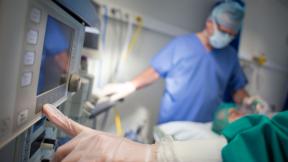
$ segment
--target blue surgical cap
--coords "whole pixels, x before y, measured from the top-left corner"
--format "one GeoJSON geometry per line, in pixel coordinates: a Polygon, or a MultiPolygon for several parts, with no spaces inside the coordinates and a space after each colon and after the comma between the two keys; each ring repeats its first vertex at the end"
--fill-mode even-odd
{"type": "Polygon", "coordinates": [[[235,2],[225,2],[215,7],[212,12],[209,18],[215,21],[219,24],[229,29],[231,29],[236,32],[238,32],[241,27],[243,18],[244,18],[244,9],[239,3],[235,2]]]}

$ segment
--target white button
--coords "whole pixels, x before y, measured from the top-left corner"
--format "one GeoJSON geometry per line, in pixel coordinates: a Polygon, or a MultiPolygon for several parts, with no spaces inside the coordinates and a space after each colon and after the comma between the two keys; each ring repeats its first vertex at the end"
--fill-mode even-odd
{"type": "Polygon", "coordinates": [[[28,109],[27,109],[23,111],[18,114],[17,119],[17,124],[18,126],[22,124],[27,121],[28,115],[28,109]]]}
{"type": "Polygon", "coordinates": [[[30,13],[30,19],[31,21],[36,23],[40,23],[41,17],[41,11],[39,9],[35,8],[33,8],[30,13]]]}
{"type": "Polygon", "coordinates": [[[30,30],[27,34],[27,43],[31,44],[35,44],[33,45],[37,44],[38,36],[38,32],[34,30],[30,30]]]}
{"type": "Polygon", "coordinates": [[[33,65],[34,63],[35,53],[30,51],[27,51],[24,56],[24,65],[33,65]]]}
{"type": "Polygon", "coordinates": [[[23,74],[21,78],[21,85],[22,87],[30,85],[32,81],[32,72],[27,72],[23,73],[23,74]]]}

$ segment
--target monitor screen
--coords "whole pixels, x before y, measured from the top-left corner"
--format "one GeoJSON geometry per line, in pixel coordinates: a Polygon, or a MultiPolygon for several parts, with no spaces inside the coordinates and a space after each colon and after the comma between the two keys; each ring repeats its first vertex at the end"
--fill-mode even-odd
{"type": "Polygon", "coordinates": [[[43,49],[41,63],[39,79],[38,85],[37,94],[38,95],[55,88],[60,85],[65,84],[68,76],[70,56],[71,56],[71,47],[74,30],[73,29],[50,16],[48,16],[45,34],[43,49]]]}

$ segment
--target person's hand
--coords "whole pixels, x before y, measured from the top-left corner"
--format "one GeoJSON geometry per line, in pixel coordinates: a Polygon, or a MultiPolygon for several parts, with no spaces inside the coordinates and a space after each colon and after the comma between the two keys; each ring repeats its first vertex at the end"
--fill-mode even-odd
{"type": "Polygon", "coordinates": [[[42,112],[49,120],[51,122],[67,134],[73,137],[85,131],[93,131],[91,128],[84,126],[72,120],[66,116],[54,106],[49,104],[45,104],[43,107],[42,112]]]}
{"type": "Polygon", "coordinates": [[[57,152],[56,152],[52,162],[108,162],[106,161],[113,162],[151,162],[156,161],[151,157],[153,157],[152,150],[156,150],[152,146],[133,142],[121,137],[119,137],[106,133],[93,131],[91,132],[83,132],[64,145],[58,148],[57,152]]]}
{"type": "Polygon", "coordinates": [[[245,110],[246,108],[246,111],[250,111],[251,113],[266,114],[270,113],[271,111],[270,107],[269,106],[266,101],[264,101],[261,97],[257,96],[250,96],[252,97],[245,98],[243,104],[245,110]]]}
{"type": "Polygon", "coordinates": [[[128,82],[124,83],[119,83],[109,84],[107,85],[102,89],[98,92],[97,93],[98,98],[110,96],[109,97],[111,102],[115,102],[119,100],[123,99],[131,94],[136,91],[136,86],[131,82],[128,82]]]}
{"type": "Polygon", "coordinates": [[[149,145],[141,144],[133,142],[121,137],[115,136],[111,134],[93,130],[78,123],[70,119],[64,115],[52,105],[44,105],[43,112],[51,122],[67,133],[75,137],[70,141],[64,145],[58,148],[52,161],[53,162],[107,162],[105,161],[114,162],[151,162],[156,161],[156,145],[149,145]]]}

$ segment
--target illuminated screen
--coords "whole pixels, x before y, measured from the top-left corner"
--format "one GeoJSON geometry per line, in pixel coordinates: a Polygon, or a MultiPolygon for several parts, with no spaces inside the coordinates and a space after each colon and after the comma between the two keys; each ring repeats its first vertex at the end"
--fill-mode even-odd
{"type": "Polygon", "coordinates": [[[68,75],[69,67],[69,62],[71,54],[71,46],[74,30],[61,22],[50,16],[48,16],[47,21],[43,50],[42,55],[41,64],[37,94],[38,95],[55,88],[60,85],[66,83],[68,75]]]}

